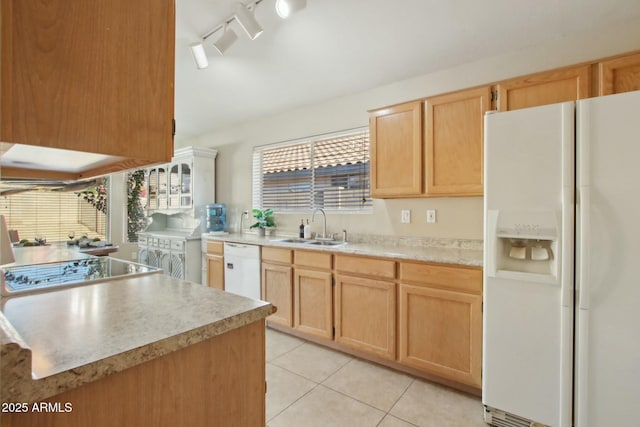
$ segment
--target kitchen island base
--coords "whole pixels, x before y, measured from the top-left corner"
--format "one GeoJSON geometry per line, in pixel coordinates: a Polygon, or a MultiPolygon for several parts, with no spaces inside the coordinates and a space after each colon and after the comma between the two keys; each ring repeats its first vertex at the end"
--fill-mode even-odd
{"type": "Polygon", "coordinates": [[[185,426],[265,426],[265,321],[261,320],[214,337],[57,395],[45,400],[45,406],[40,401],[35,403],[36,407],[60,412],[33,412],[34,403],[29,403],[27,413],[3,413],[0,422],[4,427],[90,427],[134,426],[140,427],[185,426]]]}

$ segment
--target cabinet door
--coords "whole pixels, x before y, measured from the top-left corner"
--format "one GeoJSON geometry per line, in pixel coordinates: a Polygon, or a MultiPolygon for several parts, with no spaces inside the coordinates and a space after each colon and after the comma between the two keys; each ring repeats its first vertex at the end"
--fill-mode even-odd
{"type": "Polygon", "coordinates": [[[333,304],[332,281],[332,273],[325,271],[317,271],[301,269],[294,269],[294,327],[302,332],[321,337],[331,339],[333,338],[333,304]]]}
{"type": "Polygon", "coordinates": [[[390,360],[396,360],[396,286],[394,282],[389,282],[339,274],[336,278],[335,305],[335,311],[336,341],[358,350],[369,352],[390,360]]]}
{"type": "Polygon", "coordinates": [[[400,283],[399,323],[399,362],[454,381],[478,387],[481,387],[482,325],[482,296],[473,294],[400,283]]]}
{"type": "Polygon", "coordinates": [[[206,255],[207,269],[207,281],[208,287],[224,290],[224,260],[222,256],[214,255],[206,255]]]}
{"type": "Polygon", "coordinates": [[[483,126],[485,113],[490,107],[490,87],[485,87],[428,98],[425,104],[425,148],[425,183],[426,193],[432,195],[458,195],[479,196],[483,195],[483,165],[484,137],[483,126]]]}
{"type": "Polygon", "coordinates": [[[119,170],[170,160],[173,150],[172,125],[174,105],[175,4],[173,0],[155,1],[104,0],[84,1],[45,1],[2,0],[2,121],[0,141],[97,153],[127,158],[119,170]]]}
{"type": "Polygon", "coordinates": [[[179,188],[180,190],[179,165],[177,164],[172,164],[169,169],[168,176],[168,208],[176,209],[180,207],[180,195],[179,188]]]}
{"type": "Polygon", "coordinates": [[[271,303],[277,308],[276,312],[267,318],[268,321],[289,327],[293,327],[293,294],[292,267],[288,266],[262,263],[262,298],[271,303]]]}
{"type": "Polygon", "coordinates": [[[509,111],[518,109],[588,98],[590,94],[591,84],[591,66],[582,66],[541,73],[511,80],[497,85],[498,98],[497,103],[499,111],[509,111]]]}
{"type": "Polygon", "coordinates": [[[371,180],[371,197],[395,197],[421,194],[422,190],[422,101],[409,103],[370,112],[371,180]]]}
{"type": "Polygon", "coordinates": [[[630,55],[600,62],[599,67],[600,80],[599,81],[599,95],[607,95],[632,91],[640,90],[640,53],[638,54],[630,55]]]}

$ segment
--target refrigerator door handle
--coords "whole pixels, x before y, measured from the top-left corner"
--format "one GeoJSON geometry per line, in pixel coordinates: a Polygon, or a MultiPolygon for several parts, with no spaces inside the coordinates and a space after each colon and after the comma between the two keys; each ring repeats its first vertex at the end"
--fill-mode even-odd
{"type": "Polygon", "coordinates": [[[590,306],[589,286],[590,280],[590,236],[591,226],[590,210],[591,202],[591,189],[588,185],[580,188],[580,234],[579,255],[580,259],[579,276],[579,286],[578,291],[579,303],[578,308],[584,310],[588,310],[590,306]]]}

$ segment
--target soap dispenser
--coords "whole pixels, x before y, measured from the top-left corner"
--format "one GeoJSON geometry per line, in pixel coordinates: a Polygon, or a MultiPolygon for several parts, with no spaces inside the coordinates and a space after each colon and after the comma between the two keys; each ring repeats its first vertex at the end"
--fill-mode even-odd
{"type": "Polygon", "coordinates": [[[308,218],[307,220],[307,224],[304,227],[304,238],[306,239],[310,239],[311,237],[311,229],[308,218]]]}

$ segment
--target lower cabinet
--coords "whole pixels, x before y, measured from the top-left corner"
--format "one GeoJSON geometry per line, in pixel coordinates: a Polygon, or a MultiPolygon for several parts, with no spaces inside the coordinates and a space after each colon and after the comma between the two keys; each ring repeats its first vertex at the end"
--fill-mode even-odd
{"type": "Polygon", "coordinates": [[[296,250],[262,247],[262,297],[276,306],[278,310],[267,319],[269,323],[281,325],[313,338],[336,341],[334,345],[346,351],[355,350],[379,363],[388,362],[389,366],[419,371],[431,378],[439,377],[451,384],[465,385],[477,390],[481,387],[482,343],[482,268],[438,264],[307,250],[296,250]]]}
{"type": "Polygon", "coordinates": [[[224,290],[224,247],[223,242],[213,241],[207,241],[206,246],[206,261],[207,283],[208,287],[224,290]]]}
{"type": "Polygon", "coordinates": [[[288,327],[293,327],[293,310],[292,267],[290,266],[267,263],[262,263],[262,298],[275,306],[278,310],[268,317],[268,321],[288,327]]]}
{"type": "Polygon", "coordinates": [[[211,255],[207,254],[206,258],[207,266],[207,281],[208,287],[224,290],[224,257],[219,255],[211,255]]]}
{"type": "Polygon", "coordinates": [[[333,339],[333,298],[332,273],[329,271],[320,271],[294,268],[294,325],[295,329],[308,334],[324,338],[333,339]]]}
{"type": "Polygon", "coordinates": [[[457,382],[479,387],[481,386],[482,329],[482,274],[480,269],[469,269],[431,265],[422,263],[400,263],[399,306],[399,362],[457,382]]]}
{"type": "Polygon", "coordinates": [[[358,350],[366,351],[386,359],[394,360],[396,356],[396,283],[346,275],[336,275],[335,302],[335,315],[336,333],[335,338],[337,342],[358,350]]]}
{"type": "Polygon", "coordinates": [[[288,327],[293,327],[293,281],[292,250],[280,248],[266,247],[262,247],[262,262],[261,275],[262,299],[271,303],[276,307],[276,312],[271,315],[267,318],[267,322],[282,325],[288,327]]]}

